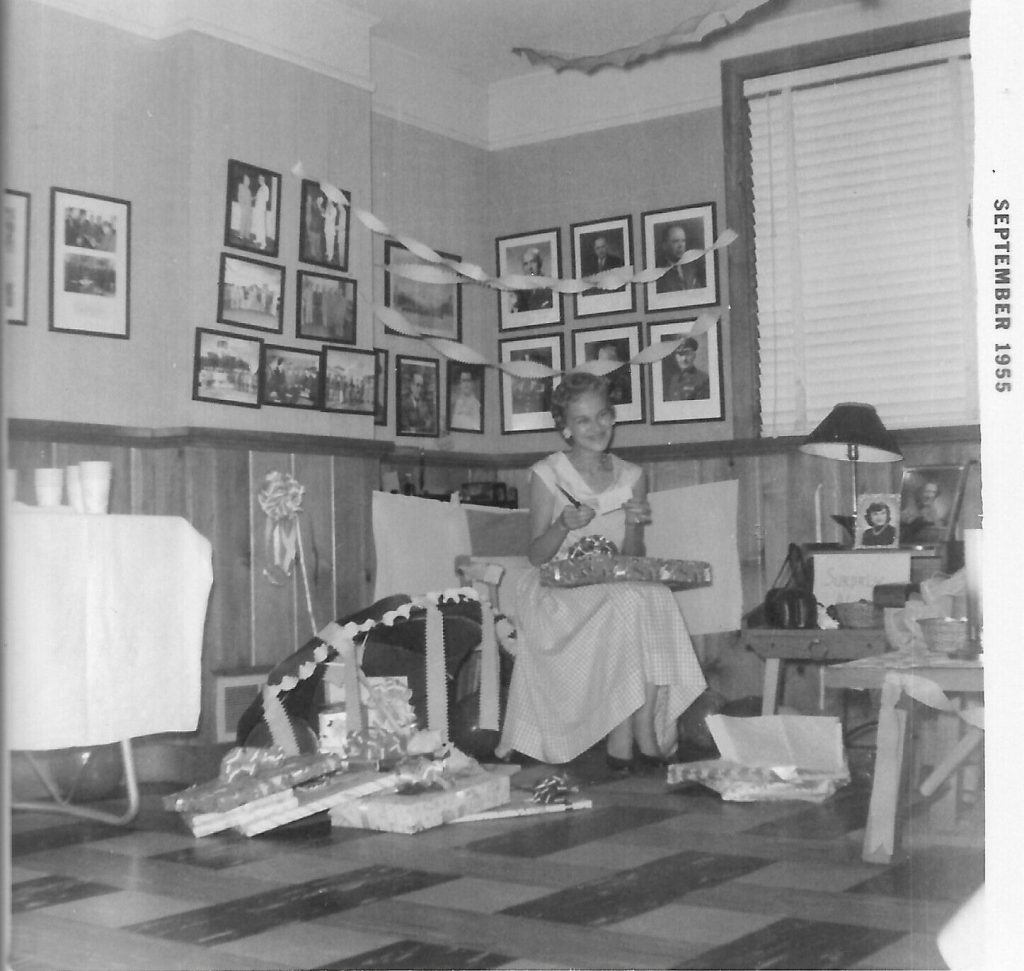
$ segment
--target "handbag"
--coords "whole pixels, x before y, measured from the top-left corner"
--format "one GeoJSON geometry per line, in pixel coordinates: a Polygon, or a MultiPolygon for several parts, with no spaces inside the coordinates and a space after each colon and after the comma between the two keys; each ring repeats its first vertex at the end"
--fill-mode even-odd
{"type": "Polygon", "coordinates": [[[764,600],[764,619],[767,626],[782,629],[817,629],[817,603],[812,591],[807,568],[801,548],[796,543],[790,543],[786,558],[764,600]],[[787,580],[780,584],[783,577],[788,572],[787,580]]]}

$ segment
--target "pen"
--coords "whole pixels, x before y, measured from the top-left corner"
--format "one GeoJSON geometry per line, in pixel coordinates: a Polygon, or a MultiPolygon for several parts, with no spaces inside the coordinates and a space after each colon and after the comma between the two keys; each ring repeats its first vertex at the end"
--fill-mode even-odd
{"type": "Polygon", "coordinates": [[[560,485],[555,485],[565,497],[577,510],[581,508],[582,504],[570,493],[560,485]]]}

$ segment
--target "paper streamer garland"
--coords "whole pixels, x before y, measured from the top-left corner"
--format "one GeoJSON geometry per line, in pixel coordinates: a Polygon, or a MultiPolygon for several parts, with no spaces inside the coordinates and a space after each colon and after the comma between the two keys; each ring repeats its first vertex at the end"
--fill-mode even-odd
{"type": "MultiPolygon", "coordinates": [[[[561,293],[575,294],[594,287],[606,290],[614,290],[629,284],[650,284],[676,266],[691,263],[716,250],[724,249],[738,238],[734,230],[726,228],[710,246],[702,250],[687,250],[677,264],[634,271],[632,266],[611,269],[588,277],[567,279],[516,274],[493,277],[476,264],[448,258],[421,241],[394,231],[375,215],[352,204],[343,194],[328,183],[320,183],[322,188],[330,188],[336,193],[340,205],[347,205],[354,216],[371,232],[395,240],[426,263],[422,264],[392,264],[387,267],[387,272],[415,282],[440,285],[459,285],[469,282],[499,290],[548,289],[561,293]]],[[[546,379],[566,373],[532,361],[493,362],[466,345],[422,332],[393,307],[373,304],[373,313],[390,331],[424,342],[444,358],[460,363],[493,367],[513,377],[546,379]]],[[[622,367],[653,364],[674,352],[687,337],[696,337],[711,330],[719,320],[719,313],[704,312],[676,339],[649,346],[625,362],[596,361],[580,363],[575,369],[603,375],[622,367]]],[[[295,177],[304,178],[304,168],[300,160],[290,170],[295,177]]]]}

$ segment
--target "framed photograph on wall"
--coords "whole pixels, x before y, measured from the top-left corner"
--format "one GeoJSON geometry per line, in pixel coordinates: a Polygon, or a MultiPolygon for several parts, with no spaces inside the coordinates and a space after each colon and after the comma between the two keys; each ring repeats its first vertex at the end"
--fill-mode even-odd
{"type": "Polygon", "coordinates": [[[299,255],[300,261],[344,272],[348,271],[351,192],[337,188],[332,184],[303,179],[301,187],[299,255]]]}
{"type": "Polygon", "coordinates": [[[715,204],[710,202],[692,206],[642,213],[645,268],[664,268],[665,272],[655,281],[645,285],[647,312],[714,305],[718,302],[718,274],[717,249],[695,258],[715,241],[715,204]]]}
{"type": "Polygon", "coordinates": [[[350,348],[324,347],[322,353],[323,358],[322,365],[323,385],[322,406],[325,411],[364,415],[371,416],[375,414],[376,398],[376,356],[373,351],[350,348]]]}
{"type": "Polygon", "coordinates": [[[448,360],[446,371],[447,403],[447,426],[450,431],[455,431],[484,434],[484,404],[485,368],[484,364],[469,364],[448,360]]]}
{"type": "Polygon", "coordinates": [[[130,326],[130,227],[131,205],[128,201],[55,187],[51,189],[50,330],[128,339],[130,326]]]}
{"type": "Polygon", "coordinates": [[[554,428],[554,421],[550,413],[551,393],[560,381],[560,374],[563,370],[563,340],[561,335],[499,340],[499,363],[532,362],[559,372],[559,376],[514,376],[502,371],[500,375],[502,434],[542,430],[554,428]]]}
{"type": "Polygon", "coordinates": [[[321,352],[276,345],[264,344],[261,366],[260,400],[261,404],[312,410],[318,410],[320,406],[321,378],[321,352]]]}
{"type": "Polygon", "coordinates": [[[340,344],[356,344],[357,281],[310,271],[298,270],[296,280],[296,334],[298,338],[318,340],[340,344]]]}
{"type": "MultiPolygon", "coordinates": [[[[529,234],[503,237],[496,240],[498,277],[510,275],[558,278],[561,273],[561,259],[559,233],[557,228],[529,234]]],[[[499,330],[509,330],[562,323],[560,294],[549,287],[539,287],[498,291],[499,307],[499,330]]]]}
{"type": "Polygon", "coordinates": [[[854,533],[854,548],[861,549],[897,548],[899,543],[900,517],[900,495],[895,493],[866,493],[858,496],[856,522],[854,533]]]}
{"type": "Polygon", "coordinates": [[[273,171],[236,160],[229,160],[226,202],[224,245],[276,258],[279,250],[281,176],[273,171]]]}
{"type": "Polygon", "coordinates": [[[626,365],[640,350],[640,323],[607,327],[577,329],[573,334],[574,349],[573,366],[578,367],[587,361],[612,361],[623,362],[622,366],[606,374],[610,389],[610,400],[615,408],[616,424],[643,422],[645,418],[642,370],[641,365],[626,365]]]}
{"type": "MultiPolygon", "coordinates": [[[[385,239],[385,305],[401,313],[411,325],[427,335],[460,341],[462,333],[462,315],[461,286],[456,283],[433,283],[414,280],[389,269],[400,265],[427,266],[435,265],[415,255],[399,242],[385,239]]],[[[460,257],[441,252],[444,258],[459,261],[460,257]]],[[[388,333],[395,332],[386,328],[388,333]]]]}
{"type": "MultiPolygon", "coordinates": [[[[610,270],[631,267],[633,262],[632,227],[631,217],[627,215],[594,222],[574,224],[570,229],[572,244],[574,277],[581,278],[593,276],[610,270]]],[[[614,289],[595,287],[589,288],[575,295],[575,317],[581,317],[623,312],[632,312],[635,308],[633,283],[629,283],[614,289]]]]}
{"type": "Polygon", "coordinates": [[[695,318],[675,321],[648,324],[648,343],[652,345],[664,342],[679,343],[674,351],[650,366],[651,380],[652,424],[665,423],[724,420],[723,370],[721,348],[721,325],[718,321],[713,328],[701,335],[691,335],[695,318]]]}
{"type": "Polygon", "coordinates": [[[386,426],[388,422],[389,360],[389,351],[385,349],[374,348],[375,360],[375,392],[374,425],[379,426],[386,426]]]}
{"type": "Polygon", "coordinates": [[[262,339],[198,328],[196,332],[193,392],[193,400],[249,407],[259,407],[259,381],[262,356],[262,339]]]}
{"type": "Polygon", "coordinates": [[[931,548],[956,538],[956,531],[967,482],[969,464],[904,467],[901,486],[899,516],[901,545],[917,548],[931,548]]]}
{"type": "Polygon", "coordinates": [[[246,257],[222,253],[218,291],[217,322],[277,333],[283,333],[283,304],[285,271],[283,267],[246,257]]]}
{"type": "Polygon", "coordinates": [[[5,190],[2,232],[3,304],[3,319],[6,324],[27,325],[28,263],[28,248],[30,217],[30,194],[14,190],[5,190]]]}
{"type": "Polygon", "coordinates": [[[404,355],[396,355],[396,435],[423,437],[439,437],[440,419],[440,370],[438,360],[404,355]]]}

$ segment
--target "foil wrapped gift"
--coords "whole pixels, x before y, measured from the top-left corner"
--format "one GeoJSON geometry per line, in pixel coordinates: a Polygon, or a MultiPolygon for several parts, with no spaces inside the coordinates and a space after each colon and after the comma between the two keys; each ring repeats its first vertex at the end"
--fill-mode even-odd
{"type": "Polygon", "coordinates": [[[405,834],[412,834],[453,822],[463,816],[484,811],[508,803],[511,795],[510,778],[520,767],[507,765],[479,766],[479,771],[451,779],[451,788],[410,789],[403,793],[380,793],[338,804],[330,810],[331,825],[405,834]]]}
{"type": "Polygon", "coordinates": [[[541,585],[553,587],[574,587],[605,583],[624,582],[639,582],[660,583],[672,590],[684,590],[710,586],[712,582],[711,566],[708,562],[592,553],[585,556],[552,560],[540,567],[541,585]]]}

